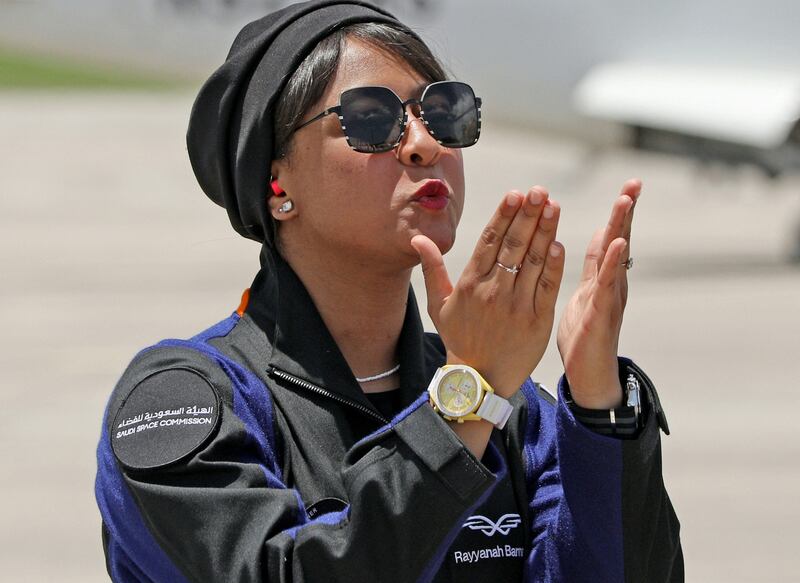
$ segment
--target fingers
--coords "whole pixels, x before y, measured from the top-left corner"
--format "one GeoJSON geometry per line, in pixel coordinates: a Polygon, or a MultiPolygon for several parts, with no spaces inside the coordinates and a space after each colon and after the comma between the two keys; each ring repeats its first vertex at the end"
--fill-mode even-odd
{"type": "Polygon", "coordinates": [[[621,237],[613,240],[609,246],[599,270],[597,279],[598,289],[595,299],[596,304],[599,309],[609,307],[614,300],[615,294],[609,293],[617,284],[620,274],[620,270],[626,270],[622,264],[624,260],[623,256],[627,253],[627,241],[621,237]]]}
{"type": "Polygon", "coordinates": [[[553,314],[564,270],[565,255],[563,245],[558,242],[554,241],[549,244],[543,270],[537,281],[534,298],[534,310],[537,315],[553,314]]]}
{"type": "MultiPolygon", "coordinates": [[[[495,261],[510,267],[521,265],[528,251],[542,215],[546,212],[551,220],[555,211],[547,203],[548,192],[541,187],[535,186],[529,190],[521,206],[505,234],[495,261]]],[[[504,277],[511,274],[499,273],[500,269],[493,266],[483,274],[488,274],[493,267],[499,275],[503,275],[502,281],[513,287],[515,281],[515,277],[504,277]]],[[[547,243],[544,248],[540,250],[542,257],[546,251],[547,243]]],[[[549,224],[551,232],[555,229],[550,220],[549,224]]]]}
{"type": "Polygon", "coordinates": [[[633,203],[625,217],[622,235],[628,243],[627,253],[630,254],[630,242],[634,212],[636,204],[641,193],[642,184],[639,179],[630,179],[624,184],[621,193],[622,195],[630,197],[633,201],[633,203]]]}
{"type": "Polygon", "coordinates": [[[482,232],[474,251],[465,271],[470,271],[478,276],[482,276],[489,272],[495,264],[503,238],[517,213],[524,196],[520,192],[510,191],[504,196],[494,214],[482,232]]]}
{"type": "Polygon", "coordinates": [[[417,235],[411,239],[411,245],[417,252],[420,258],[428,300],[428,311],[435,323],[445,301],[453,291],[453,287],[446,269],[442,255],[436,244],[424,235],[417,235]]]}
{"type": "MultiPolygon", "coordinates": [[[[605,230],[601,247],[603,255],[606,252],[611,242],[615,239],[622,236],[624,228],[626,217],[633,205],[633,199],[626,195],[620,195],[615,201],[612,207],[611,215],[607,224],[605,230]]],[[[602,255],[600,259],[602,262],[602,255]]]]}
{"type": "Polygon", "coordinates": [[[583,265],[581,280],[583,281],[594,278],[598,273],[599,265],[601,264],[604,251],[602,246],[604,237],[606,231],[604,227],[596,230],[588,246],[583,265]]]}
{"type": "Polygon", "coordinates": [[[637,178],[633,178],[626,181],[623,185],[621,190],[621,194],[630,197],[635,203],[641,193],[642,185],[642,181],[637,178]]]}
{"type": "Polygon", "coordinates": [[[603,257],[612,241],[619,237],[623,238],[629,243],[625,253],[630,252],[630,239],[635,205],[641,193],[642,182],[638,179],[630,179],[623,184],[620,195],[613,204],[611,215],[605,229],[604,229],[599,251],[590,245],[590,250],[586,252],[588,261],[590,252],[595,260],[595,265],[588,267],[585,261],[583,275],[584,279],[592,274],[597,273],[597,268],[603,262],[603,257]]]}
{"type": "Polygon", "coordinates": [[[538,280],[544,270],[551,244],[555,240],[560,214],[560,205],[555,201],[547,200],[529,246],[521,262],[522,266],[515,283],[515,294],[527,301],[534,297],[538,280]]]}
{"type": "MultiPolygon", "coordinates": [[[[502,286],[514,291],[515,303],[522,302],[540,312],[553,309],[563,273],[564,252],[563,246],[555,241],[561,206],[549,199],[548,192],[542,187],[534,185],[524,197],[515,191],[508,193],[483,232],[469,265],[474,276],[483,277],[490,274],[502,286]],[[521,266],[518,274],[510,273],[496,265],[498,262],[510,268],[521,266]]],[[[448,281],[447,293],[453,292],[448,281]]],[[[431,258],[431,273],[435,269],[431,258]]],[[[445,294],[439,293],[438,297],[447,298],[445,294]]]]}

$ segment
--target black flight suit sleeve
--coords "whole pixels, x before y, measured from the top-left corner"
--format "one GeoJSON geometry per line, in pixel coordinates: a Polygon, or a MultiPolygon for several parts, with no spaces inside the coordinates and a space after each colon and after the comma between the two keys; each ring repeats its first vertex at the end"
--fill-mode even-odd
{"type": "Polygon", "coordinates": [[[659,426],[666,427],[655,390],[647,377],[629,360],[621,358],[621,366],[632,367],[646,384],[651,412],[636,439],[621,439],[596,433],[577,419],[568,404],[566,378],[561,377],[558,402],[528,382],[521,390],[526,402],[525,413],[517,422],[524,426],[525,438],[522,450],[526,465],[526,479],[531,497],[528,510],[532,536],[532,549],[527,559],[526,581],[557,582],[679,583],[684,580],[683,559],[679,535],[679,523],[663,483],[659,426]]]}

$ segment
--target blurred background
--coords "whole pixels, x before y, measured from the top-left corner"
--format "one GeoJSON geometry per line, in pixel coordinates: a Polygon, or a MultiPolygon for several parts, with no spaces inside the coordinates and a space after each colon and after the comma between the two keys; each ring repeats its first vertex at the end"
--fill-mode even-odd
{"type": "MultiPolygon", "coordinates": [[[[380,2],[418,30],[458,77],[471,83],[484,101],[482,142],[465,152],[468,201],[457,244],[446,260],[453,277],[460,273],[480,231],[503,191],[544,183],[563,207],[559,237],[568,249],[562,300],[574,290],[584,249],[594,229],[604,224],[619,186],[630,176],[645,182],[634,227],[631,293],[620,350],[638,361],[657,383],[673,434],[663,438],[664,479],[681,521],[688,582],[799,582],[800,440],[794,418],[800,405],[800,250],[800,6],[793,0],[722,2],[718,0],[616,3],[452,0],[396,0],[380,2]]],[[[223,59],[241,25],[288,2],[273,0],[0,0],[0,367],[0,578],[4,581],[105,581],[99,515],[93,500],[94,452],[106,399],[126,364],[139,349],[165,337],[187,337],[230,314],[258,268],[258,246],[235,235],[224,213],[205,198],[194,180],[184,146],[189,110],[199,85],[223,59]]],[[[560,361],[553,345],[533,376],[552,387],[560,374],[560,361]]],[[[424,287],[417,272],[414,285],[424,305],[424,287]]]]}

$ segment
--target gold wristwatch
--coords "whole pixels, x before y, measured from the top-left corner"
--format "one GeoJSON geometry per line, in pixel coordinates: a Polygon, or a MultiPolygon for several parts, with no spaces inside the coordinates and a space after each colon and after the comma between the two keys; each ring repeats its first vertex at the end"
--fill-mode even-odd
{"type": "Polygon", "coordinates": [[[509,401],[495,394],[494,390],[484,378],[473,368],[466,365],[444,365],[437,370],[428,388],[431,403],[434,409],[447,420],[460,422],[485,419],[499,429],[504,427],[513,409],[509,401]]]}

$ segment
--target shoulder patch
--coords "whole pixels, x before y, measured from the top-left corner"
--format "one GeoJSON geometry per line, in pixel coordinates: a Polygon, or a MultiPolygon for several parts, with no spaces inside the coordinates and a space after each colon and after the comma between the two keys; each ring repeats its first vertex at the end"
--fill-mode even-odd
{"type": "Polygon", "coordinates": [[[220,400],[217,392],[209,381],[196,371],[186,368],[172,368],[154,373],[137,384],[119,408],[109,432],[113,451],[119,462],[127,468],[137,470],[154,469],[174,463],[196,452],[207,440],[217,427],[220,417],[220,400]]]}
{"type": "Polygon", "coordinates": [[[557,397],[555,393],[550,391],[546,386],[540,383],[535,383],[536,385],[538,395],[543,399],[553,405],[557,405],[557,397]]]}

